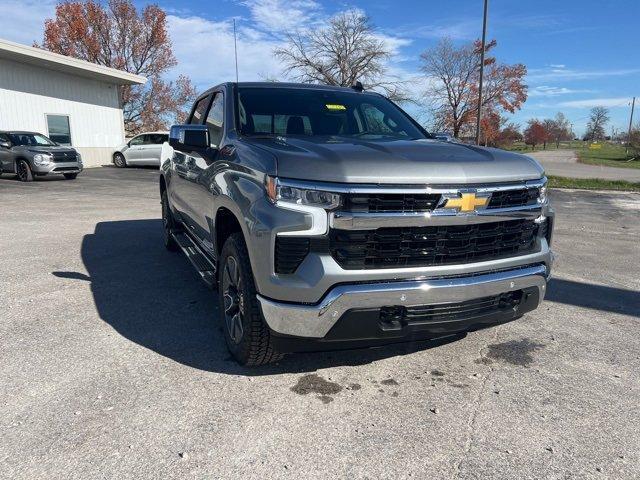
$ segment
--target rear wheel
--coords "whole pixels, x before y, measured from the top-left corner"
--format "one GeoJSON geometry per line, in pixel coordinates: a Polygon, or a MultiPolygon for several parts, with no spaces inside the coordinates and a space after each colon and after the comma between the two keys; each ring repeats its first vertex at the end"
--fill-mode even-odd
{"type": "Polygon", "coordinates": [[[114,160],[114,165],[119,168],[125,168],[127,165],[126,160],[123,154],[119,153],[115,153],[113,158],[114,160]]]}
{"type": "Polygon", "coordinates": [[[76,179],[78,174],[76,173],[66,173],[68,174],[64,174],[65,179],[71,180],[76,179]]]}
{"type": "Polygon", "coordinates": [[[163,228],[163,237],[165,248],[170,251],[178,251],[178,246],[172,234],[176,227],[176,223],[173,217],[168,201],[167,191],[163,190],[161,198],[163,228]]]}
{"type": "Polygon", "coordinates": [[[262,316],[257,296],[247,248],[242,233],[234,233],[225,242],[220,259],[218,274],[219,305],[222,310],[221,314],[225,339],[228,349],[239,364],[250,366],[258,366],[280,360],[284,356],[277,352],[273,346],[270,332],[262,316]]]}
{"type": "Polygon", "coordinates": [[[34,180],[33,175],[30,166],[26,160],[19,160],[17,164],[17,175],[19,180],[23,182],[30,182],[34,180]]]}

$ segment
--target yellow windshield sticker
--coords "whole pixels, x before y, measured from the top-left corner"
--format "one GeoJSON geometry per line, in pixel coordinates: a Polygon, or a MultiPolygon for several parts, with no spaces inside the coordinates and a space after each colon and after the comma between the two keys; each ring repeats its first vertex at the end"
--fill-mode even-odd
{"type": "Polygon", "coordinates": [[[325,105],[328,110],[340,111],[345,110],[346,110],[346,107],[344,105],[338,104],[327,104],[325,105]]]}

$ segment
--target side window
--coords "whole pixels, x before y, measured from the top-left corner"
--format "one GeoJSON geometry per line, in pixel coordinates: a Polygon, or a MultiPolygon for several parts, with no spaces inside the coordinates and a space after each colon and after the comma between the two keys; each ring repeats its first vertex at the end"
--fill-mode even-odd
{"type": "Polygon", "coordinates": [[[206,110],[208,106],[211,97],[207,96],[198,101],[193,112],[193,114],[189,122],[191,124],[202,124],[203,119],[206,114],[206,110]]]}
{"type": "Polygon", "coordinates": [[[55,142],[61,145],[70,146],[72,145],[69,117],[65,115],[46,115],[48,131],[48,137],[55,142]]]}
{"type": "Polygon", "coordinates": [[[213,101],[206,120],[206,124],[209,132],[210,144],[211,147],[219,147],[222,140],[223,132],[224,104],[224,98],[223,94],[219,92],[216,95],[213,101]]]}
{"type": "Polygon", "coordinates": [[[130,146],[137,146],[144,145],[145,143],[145,139],[146,135],[139,135],[135,137],[130,141],[130,146]]]}
{"type": "Polygon", "coordinates": [[[167,141],[167,135],[161,134],[150,134],[149,137],[150,137],[150,141],[149,143],[156,145],[160,145],[167,141]]]}

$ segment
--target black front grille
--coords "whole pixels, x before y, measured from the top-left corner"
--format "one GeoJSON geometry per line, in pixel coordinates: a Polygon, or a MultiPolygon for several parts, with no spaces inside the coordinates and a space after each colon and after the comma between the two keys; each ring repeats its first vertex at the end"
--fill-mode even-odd
{"type": "Polygon", "coordinates": [[[309,238],[295,237],[276,237],[275,252],[275,269],[276,273],[285,274],[293,274],[309,252],[310,246],[310,242],[309,238]]]}
{"type": "Polygon", "coordinates": [[[539,196],[539,188],[531,188],[527,189],[500,191],[492,193],[490,202],[487,207],[488,209],[505,208],[509,208],[523,206],[535,205],[539,196]]]}
{"type": "Polygon", "coordinates": [[[53,162],[57,163],[70,162],[76,162],[77,160],[77,154],[73,152],[54,152],[51,154],[53,158],[53,162]]]}
{"type": "Polygon", "coordinates": [[[533,220],[514,220],[479,224],[444,226],[389,228],[365,231],[331,230],[329,237],[329,244],[331,255],[344,269],[363,269],[415,267],[470,263],[526,254],[531,252],[535,249],[538,226],[533,220]]]}
{"type": "Polygon", "coordinates": [[[350,194],[346,196],[343,210],[348,212],[369,213],[398,212],[408,213],[409,212],[427,212],[435,209],[441,197],[439,194],[398,194],[394,193],[376,194],[350,194]]]}
{"type": "Polygon", "coordinates": [[[401,306],[383,307],[380,311],[380,319],[383,323],[392,324],[398,322],[405,324],[409,324],[462,320],[501,312],[513,309],[520,304],[522,297],[522,290],[504,293],[498,295],[460,302],[408,307],[401,306]]]}

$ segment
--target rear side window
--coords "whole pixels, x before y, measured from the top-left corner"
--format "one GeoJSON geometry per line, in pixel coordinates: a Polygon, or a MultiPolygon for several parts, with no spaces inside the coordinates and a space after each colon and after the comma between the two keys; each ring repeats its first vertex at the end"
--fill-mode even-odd
{"type": "Polygon", "coordinates": [[[152,134],[148,135],[149,139],[148,143],[153,144],[160,145],[167,141],[167,135],[163,134],[152,134]]]}
{"type": "Polygon", "coordinates": [[[210,144],[213,147],[219,147],[222,140],[223,132],[224,104],[224,95],[220,92],[216,94],[206,119],[206,124],[209,132],[210,144]]]}
{"type": "Polygon", "coordinates": [[[191,118],[189,122],[191,124],[202,124],[204,119],[211,95],[198,100],[196,104],[191,118]]]}

